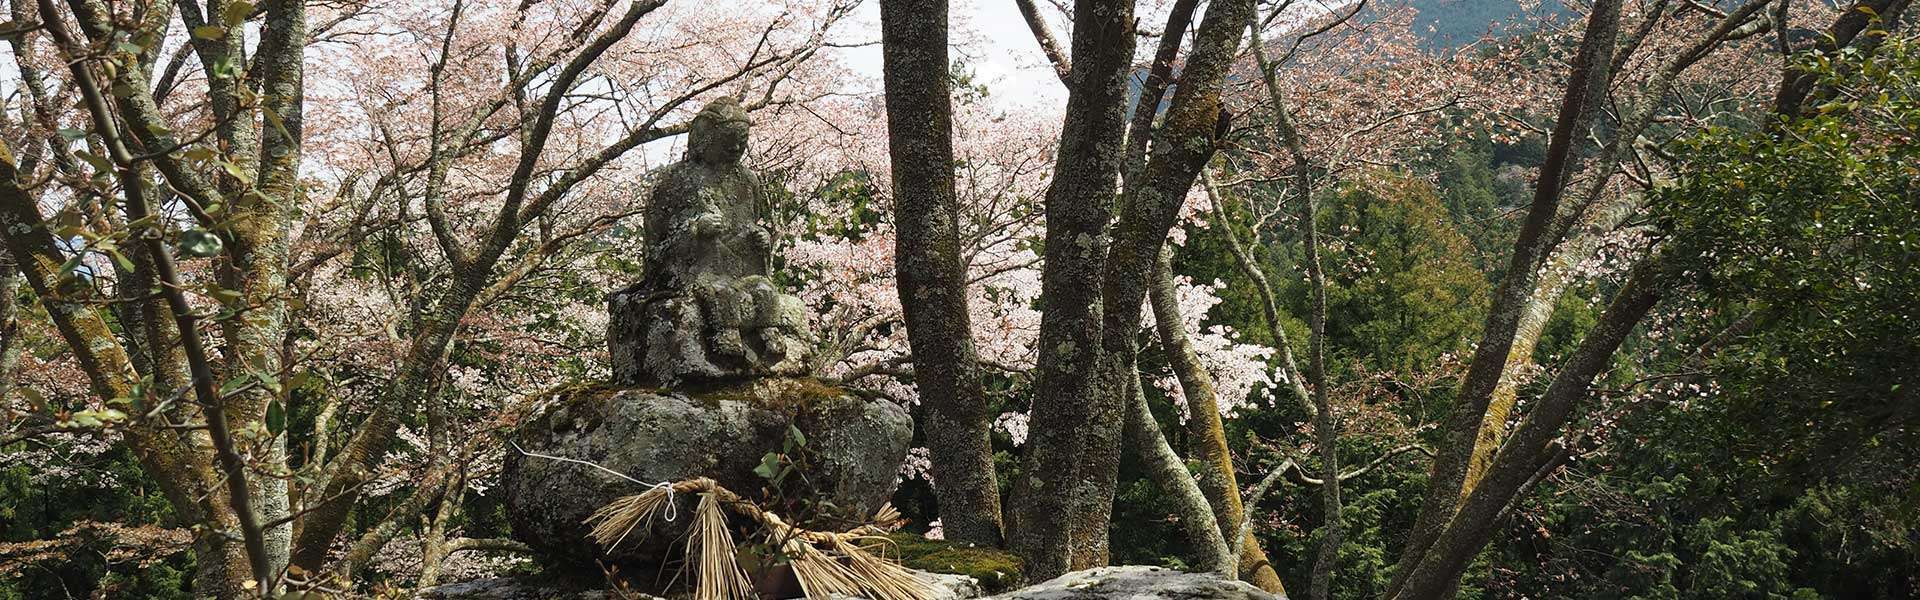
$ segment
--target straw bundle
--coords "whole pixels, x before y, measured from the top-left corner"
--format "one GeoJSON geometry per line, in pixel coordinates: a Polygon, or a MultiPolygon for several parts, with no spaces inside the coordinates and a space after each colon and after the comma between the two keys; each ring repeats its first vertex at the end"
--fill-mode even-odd
{"type": "MultiPolygon", "coordinates": [[[[792,525],[705,477],[654,487],[641,494],[619,498],[594,513],[586,522],[593,525],[590,537],[611,551],[635,529],[649,526],[671,505],[673,493],[697,494],[701,497],[688,533],[687,554],[690,563],[697,563],[694,600],[753,600],[757,597],[748,574],[738,563],[735,541],[726,526],[726,509],[755,521],[779,546],[807,598],[825,598],[836,594],[879,600],[930,600],[934,592],[919,577],[899,564],[872,552],[890,541],[867,532],[871,527],[845,533],[811,531],[792,525]]],[[[899,518],[889,505],[881,510],[882,521],[899,518]]]]}

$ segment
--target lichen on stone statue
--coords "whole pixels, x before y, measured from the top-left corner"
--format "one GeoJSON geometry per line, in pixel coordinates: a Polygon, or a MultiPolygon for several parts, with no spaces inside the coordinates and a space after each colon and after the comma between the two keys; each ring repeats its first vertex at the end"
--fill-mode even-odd
{"type": "Polygon", "coordinates": [[[724,97],[705,106],[690,124],[686,158],[666,168],[648,197],[645,214],[646,253],[642,280],[610,295],[608,341],[615,378],[621,383],[670,387],[678,384],[730,381],[762,376],[806,375],[812,340],[803,304],[770,280],[773,235],[763,222],[768,206],[759,178],[742,163],[749,135],[749,119],[739,102],[724,97]]]}

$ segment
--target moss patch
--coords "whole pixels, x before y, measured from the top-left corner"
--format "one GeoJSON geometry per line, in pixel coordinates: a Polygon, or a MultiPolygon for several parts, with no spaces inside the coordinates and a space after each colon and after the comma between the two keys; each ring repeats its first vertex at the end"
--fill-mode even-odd
{"type": "Polygon", "coordinates": [[[848,397],[850,393],[844,389],[826,384],[812,378],[767,378],[742,382],[703,386],[689,386],[682,390],[688,397],[702,402],[711,407],[727,401],[735,401],[767,408],[791,414],[840,399],[848,397]]]}
{"type": "Polygon", "coordinates": [[[1017,556],[997,549],[963,546],[941,541],[924,539],[921,535],[901,532],[889,536],[898,549],[902,563],[911,568],[929,572],[967,575],[975,578],[988,593],[997,593],[1020,585],[1023,581],[1021,561],[1017,556]]]}

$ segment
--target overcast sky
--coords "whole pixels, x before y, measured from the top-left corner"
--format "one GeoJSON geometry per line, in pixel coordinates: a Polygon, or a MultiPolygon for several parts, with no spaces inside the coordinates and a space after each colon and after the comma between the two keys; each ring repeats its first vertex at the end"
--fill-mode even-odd
{"type": "MultiPolygon", "coordinates": [[[[957,45],[954,57],[971,66],[980,82],[988,87],[990,96],[1000,106],[1047,104],[1064,105],[1065,90],[1053,72],[1011,0],[952,0],[952,38],[957,45]]],[[[882,62],[880,47],[876,44],[846,51],[844,58],[851,67],[871,78],[875,93],[879,91],[882,62]]],[[[879,2],[870,1],[862,4],[852,30],[865,30],[875,42],[879,36],[879,2]]],[[[1064,37],[1067,32],[1056,22],[1054,35],[1064,37]]]]}

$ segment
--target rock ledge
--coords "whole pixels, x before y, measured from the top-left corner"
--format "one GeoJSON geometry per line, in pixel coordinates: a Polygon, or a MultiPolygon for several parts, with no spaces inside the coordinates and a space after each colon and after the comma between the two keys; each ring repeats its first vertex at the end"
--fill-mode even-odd
{"type": "Polygon", "coordinates": [[[1184,572],[1157,567],[1139,566],[1116,566],[1073,572],[1040,584],[992,597],[1003,600],[1085,600],[1108,599],[1137,600],[1285,600],[1285,598],[1262,591],[1244,582],[1229,580],[1213,574],[1184,572]]]}

